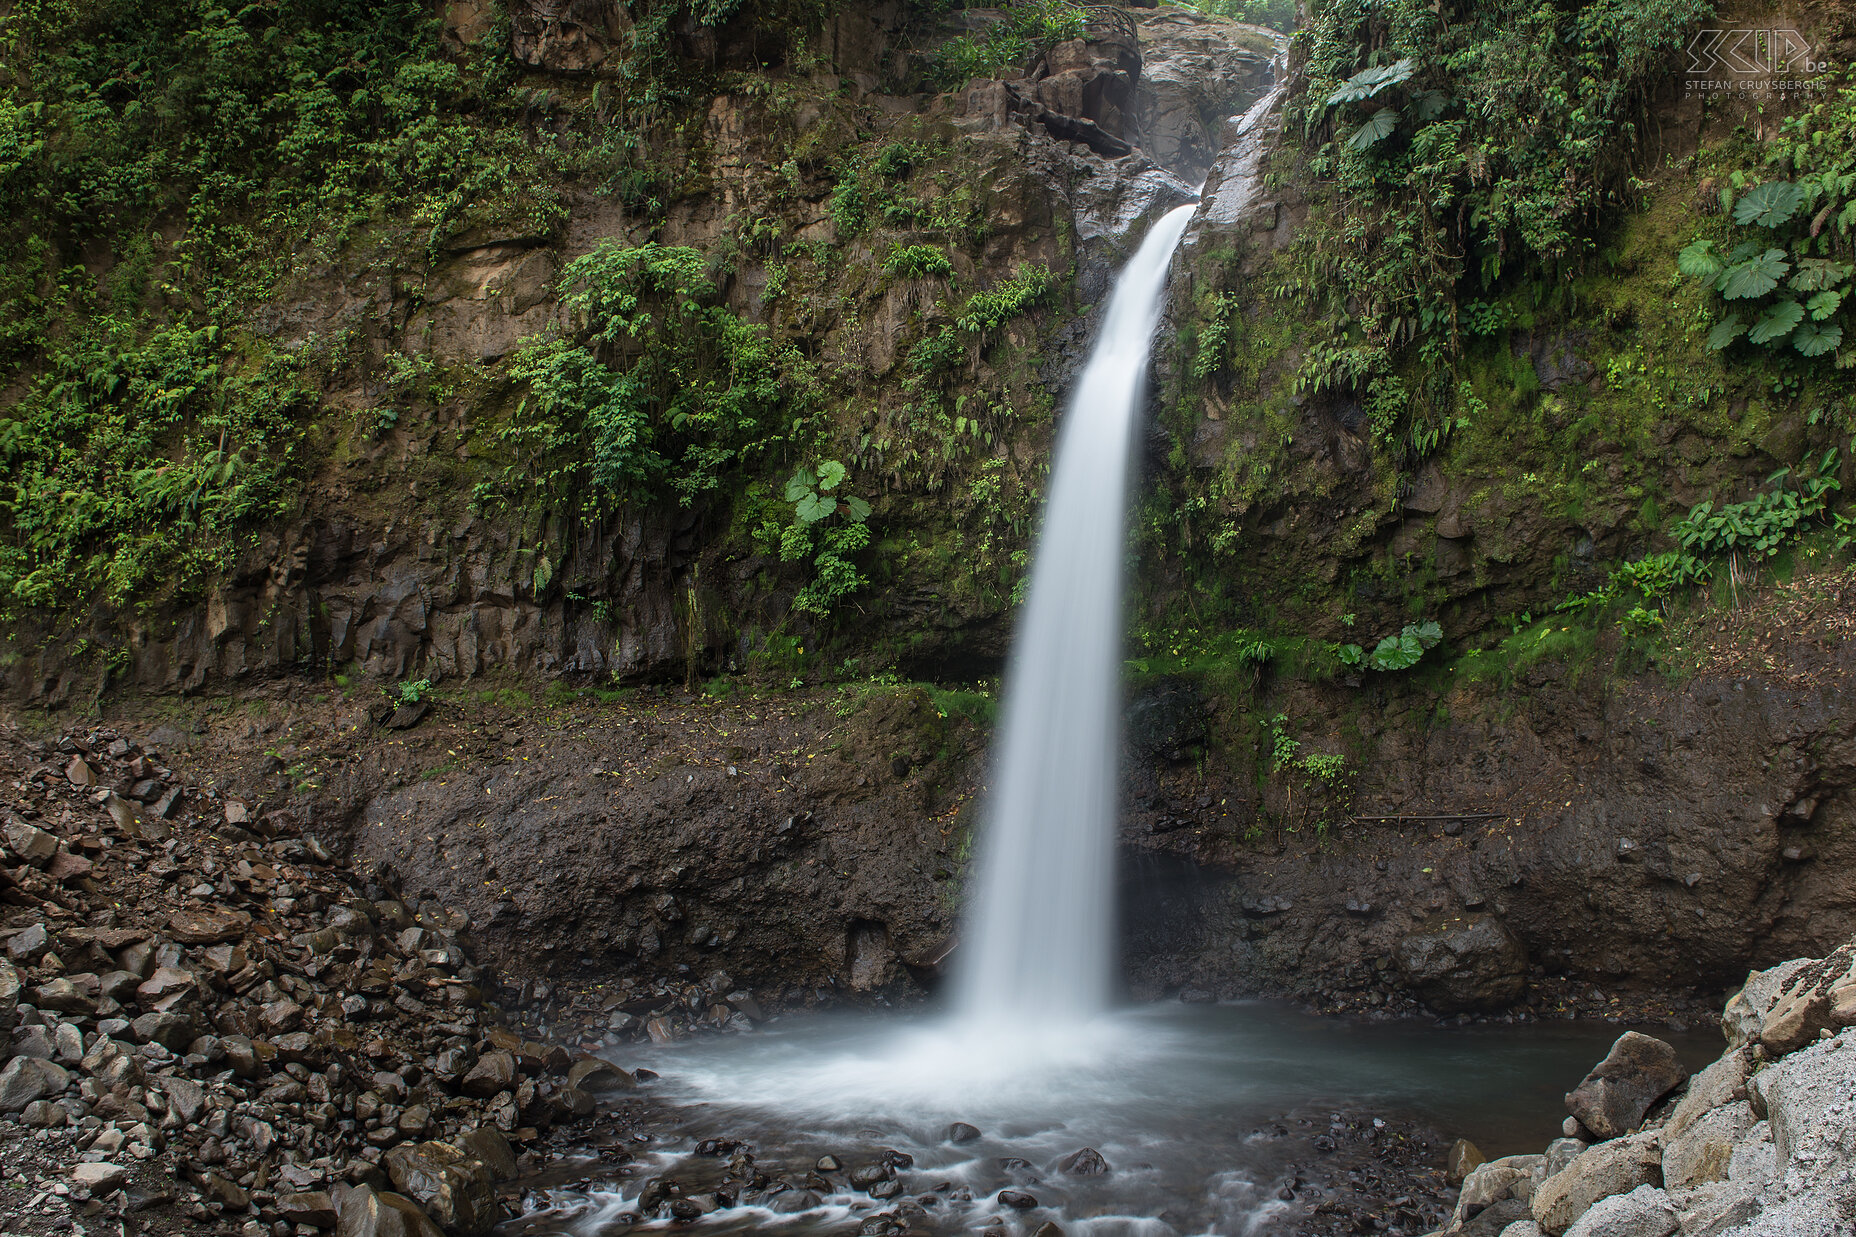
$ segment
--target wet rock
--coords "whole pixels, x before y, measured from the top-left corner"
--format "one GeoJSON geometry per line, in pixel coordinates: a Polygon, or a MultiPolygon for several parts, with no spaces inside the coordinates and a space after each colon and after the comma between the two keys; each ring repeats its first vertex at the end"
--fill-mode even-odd
{"type": "Polygon", "coordinates": [[[1651,1130],[1596,1145],[1572,1160],[1564,1170],[1546,1179],[1534,1191],[1530,1206],[1533,1218],[1551,1237],[1559,1237],[1599,1199],[1628,1192],[1641,1185],[1660,1185],[1662,1178],[1660,1132],[1651,1130]]]}
{"type": "Polygon", "coordinates": [[[886,1164],[878,1163],[858,1167],[851,1172],[849,1180],[851,1187],[862,1190],[868,1190],[876,1184],[887,1181],[893,1177],[894,1173],[892,1168],[886,1164]]]}
{"type": "Polygon", "coordinates": [[[567,1084],[591,1092],[635,1089],[637,1084],[632,1075],[614,1064],[599,1058],[586,1058],[574,1063],[567,1072],[567,1084]]]}
{"type": "Polygon", "coordinates": [[[1081,1176],[1100,1176],[1110,1172],[1110,1166],[1101,1153],[1092,1148],[1085,1147],[1061,1159],[1058,1164],[1058,1170],[1066,1175],[1081,1176]]]}
{"type": "Polygon", "coordinates": [[[816,1162],[815,1169],[821,1173],[842,1171],[842,1162],[834,1155],[828,1154],[820,1157],[816,1162]]]}
{"type": "Polygon", "coordinates": [[[981,1131],[973,1125],[963,1122],[954,1122],[947,1129],[944,1140],[958,1145],[976,1140],[981,1137],[981,1131]]]}
{"type": "Polygon", "coordinates": [[[1567,1230],[1566,1237],[1669,1237],[1679,1229],[1679,1220],[1664,1191],[1647,1183],[1627,1193],[1603,1199],[1596,1203],[1567,1230]]]}
{"type": "Polygon", "coordinates": [[[277,1211],[283,1220],[292,1224],[305,1224],[318,1228],[330,1228],[335,1226],[340,1218],[330,1194],[320,1191],[280,1194],[277,1199],[277,1211]]]}
{"type": "Polygon", "coordinates": [[[411,1200],[392,1192],[380,1191],[366,1185],[358,1185],[348,1189],[335,1200],[338,1213],[337,1237],[444,1237],[442,1230],[411,1200]]]}
{"type": "Polygon", "coordinates": [[[1018,1210],[1027,1210],[1039,1206],[1036,1198],[1028,1193],[1018,1190],[1006,1189],[1000,1191],[997,1196],[997,1200],[1001,1205],[1018,1210]]]}
{"type": "Polygon", "coordinates": [[[492,1170],[449,1143],[432,1141],[395,1147],[387,1152],[383,1163],[395,1187],[416,1202],[444,1228],[473,1237],[488,1232],[501,1217],[492,1170]]]}
{"type": "Polygon", "coordinates": [[[1649,1108],[1688,1076],[1672,1047],[1663,1041],[1635,1032],[1627,1032],[1614,1043],[1609,1053],[1565,1099],[1569,1113],[1601,1139],[1618,1137],[1638,1127],[1649,1108]]]}
{"type": "Polygon", "coordinates": [[[53,1098],[62,1093],[71,1080],[70,1072],[50,1061],[32,1057],[19,1056],[13,1058],[0,1073],[0,1113],[17,1113],[36,1100],[53,1098]]]}
{"type": "Polygon", "coordinates": [[[0,829],[7,848],[33,866],[44,867],[58,852],[57,840],[52,834],[16,817],[9,817],[0,829]]]}
{"type": "Polygon", "coordinates": [[[464,1078],[459,1087],[465,1095],[481,1099],[488,1099],[503,1091],[512,1089],[515,1083],[516,1063],[512,1053],[500,1050],[485,1054],[464,1078]]]}
{"type": "Polygon", "coordinates": [[[1458,1139],[1451,1147],[1446,1160],[1446,1178],[1451,1185],[1460,1185],[1470,1172],[1485,1162],[1485,1158],[1481,1151],[1471,1142],[1465,1139],[1458,1139]]]}
{"type": "Polygon", "coordinates": [[[50,947],[50,937],[43,924],[32,924],[14,934],[9,940],[7,946],[8,955],[13,963],[34,964],[50,947]]]}
{"type": "Polygon", "coordinates": [[[1503,1009],[1517,1001],[1525,989],[1527,958],[1524,948],[1495,915],[1475,914],[1442,919],[1401,939],[1394,954],[1404,981],[1418,999],[1440,1014],[1503,1009]]]}
{"type": "Polygon", "coordinates": [[[456,1145],[465,1155],[485,1167],[497,1183],[516,1180],[518,1173],[517,1162],[512,1148],[501,1132],[492,1127],[481,1126],[457,1138],[456,1145]]]}
{"type": "Polygon", "coordinates": [[[798,1189],[783,1191],[762,1203],[769,1210],[777,1214],[796,1214],[815,1209],[823,1204],[821,1197],[811,1190],[798,1189]]]}
{"type": "Polygon", "coordinates": [[[1196,686],[1187,680],[1167,678],[1145,686],[1128,707],[1126,718],[1127,744],[1136,755],[1145,760],[1159,759],[1174,762],[1186,760],[1206,740],[1208,723],[1205,703],[1196,686]]]}

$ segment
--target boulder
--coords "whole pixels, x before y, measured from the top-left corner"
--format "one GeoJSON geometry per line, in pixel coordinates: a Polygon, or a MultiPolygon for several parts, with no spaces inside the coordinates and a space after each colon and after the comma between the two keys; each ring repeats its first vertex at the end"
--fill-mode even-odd
{"type": "Polygon", "coordinates": [[[4,839],[8,848],[31,865],[42,867],[58,853],[58,843],[55,836],[14,816],[10,816],[3,827],[4,839]]]}
{"type": "Polygon", "coordinates": [[[1663,1190],[1651,1185],[1642,1185],[1627,1193],[1602,1199],[1596,1203],[1567,1230],[1565,1237],[1671,1237],[1680,1227],[1677,1214],[1663,1190]]]}
{"type": "Polygon", "coordinates": [[[1787,961],[1765,971],[1750,973],[1742,989],[1727,1002],[1722,1015],[1722,1030],[1730,1048],[1735,1048],[1758,1038],[1766,1016],[1781,993],[1798,971],[1808,965],[1812,960],[1800,958],[1787,961]]]}
{"type": "Polygon", "coordinates": [[[1465,1139],[1458,1139],[1452,1146],[1446,1159],[1446,1180],[1453,1185],[1460,1185],[1469,1174],[1485,1162],[1486,1158],[1475,1144],[1465,1139]]]}
{"type": "Polygon", "coordinates": [[[394,1185],[424,1208],[446,1230],[475,1237],[486,1233],[502,1218],[495,1192],[495,1176],[490,1167],[469,1157],[459,1147],[443,1142],[432,1141],[395,1147],[386,1154],[384,1164],[394,1185]]]}
{"type": "Polygon", "coordinates": [[[77,1163],[71,1170],[71,1179],[77,1187],[89,1190],[92,1194],[100,1196],[110,1194],[128,1181],[129,1173],[127,1168],[108,1162],[77,1163]]]}
{"type": "Polygon", "coordinates": [[[1756,1077],[1764,1100],[1779,1172],[1805,1186],[1813,1185],[1856,1163],[1856,1120],[1852,1119],[1856,1093],[1856,1031],[1843,1031],[1834,1037],[1792,1054],[1756,1077]]]}
{"type": "Polygon", "coordinates": [[[338,1216],[337,1237],[444,1237],[443,1233],[415,1203],[399,1194],[375,1190],[372,1186],[358,1185],[343,1191],[336,1200],[338,1216]]]}
{"type": "Polygon", "coordinates": [[[1706,1113],[1732,1100],[1736,1091],[1744,1087],[1747,1079],[1747,1063],[1740,1052],[1729,1052],[1692,1077],[1687,1090],[1676,1106],[1664,1128],[1665,1140],[1678,1137],[1706,1113]]]}
{"type": "Polygon", "coordinates": [[[19,1056],[13,1058],[0,1073],[0,1113],[18,1113],[34,1101],[56,1097],[64,1091],[72,1078],[68,1071],[50,1061],[33,1057],[19,1056]]]}
{"type": "Polygon", "coordinates": [[[1778,998],[1762,1022],[1758,1037],[1760,1045],[1772,1056],[1783,1056],[1815,1041],[1821,1031],[1832,1027],[1832,1003],[1829,993],[1817,983],[1801,978],[1788,987],[1778,998]]]}
{"type": "Polygon", "coordinates": [[[456,1145],[466,1156],[487,1168],[495,1181],[504,1182],[516,1180],[518,1169],[513,1149],[502,1133],[494,1127],[482,1126],[461,1135],[456,1141],[456,1145]]]}
{"type": "Polygon", "coordinates": [[[1665,1145],[1663,1160],[1664,1186],[1671,1190],[1697,1186],[1727,1179],[1735,1145],[1750,1132],[1757,1120],[1746,1101],[1732,1101],[1706,1113],[1688,1125],[1680,1135],[1672,1138],[1668,1130],[1664,1131],[1665,1145]]]}
{"type": "Polygon", "coordinates": [[[1627,1032],[1616,1041],[1606,1058],[1565,1098],[1569,1113],[1600,1139],[1616,1138],[1638,1127],[1649,1108],[1688,1076],[1673,1047],[1661,1040],[1635,1032],[1627,1032]]]}
{"type": "Polygon", "coordinates": [[[1447,917],[1401,939],[1394,955],[1407,987],[1430,1008],[1441,1014],[1506,1008],[1520,998],[1525,988],[1527,957],[1522,945],[1495,916],[1486,913],[1447,917]]]}
{"type": "Polygon", "coordinates": [[[1759,1212],[1759,1205],[1754,1191],[1747,1184],[1734,1182],[1718,1182],[1693,1190],[1672,1192],[1670,1197],[1677,1214],[1683,1237],[1717,1237],[1748,1222],[1759,1212]]]}
{"type": "Polygon", "coordinates": [[[567,1072],[567,1085],[591,1092],[636,1088],[636,1080],[626,1071],[612,1063],[596,1057],[587,1057],[573,1063],[567,1072]]]}
{"type": "Polygon", "coordinates": [[[280,1194],[277,1199],[277,1211],[283,1219],[292,1224],[307,1224],[317,1228],[332,1228],[338,1223],[339,1214],[329,1193],[318,1191],[280,1194]]]}
{"type": "Polygon", "coordinates": [[[1471,1171],[1463,1181],[1453,1218],[1457,1222],[1468,1222],[1505,1199],[1526,1203],[1534,1191],[1536,1184],[1535,1172],[1544,1164],[1544,1157],[1537,1155],[1509,1156],[1482,1164],[1471,1171]]]}
{"type": "Polygon", "coordinates": [[[503,1091],[514,1089],[517,1064],[512,1053],[500,1050],[485,1054],[466,1075],[460,1084],[460,1088],[465,1095],[482,1099],[490,1098],[503,1091]]]}
{"type": "Polygon", "coordinates": [[[1598,1144],[1576,1157],[1562,1171],[1547,1178],[1535,1190],[1530,1205],[1533,1218],[1551,1237],[1559,1237],[1600,1199],[1630,1191],[1642,1185],[1660,1185],[1662,1178],[1660,1132],[1652,1130],[1598,1144]]]}
{"type": "Polygon", "coordinates": [[[8,961],[0,960],[0,1035],[11,1031],[17,1020],[17,1010],[21,989],[21,985],[17,970],[8,961]]]}
{"type": "Polygon", "coordinates": [[[1513,1222],[1501,1231],[1500,1237],[1544,1237],[1543,1231],[1535,1221],[1530,1219],[1513,1222]]]}

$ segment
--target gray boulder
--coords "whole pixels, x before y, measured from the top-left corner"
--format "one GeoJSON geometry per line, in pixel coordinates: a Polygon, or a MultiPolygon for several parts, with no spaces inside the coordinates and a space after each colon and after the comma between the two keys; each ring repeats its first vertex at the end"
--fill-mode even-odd
{"type": "Polygon", "coordinates": [[[1747,1064],[1743,1054],[1733,1051],[1713,1062],[1691,1078],[1688,1089],[1676,1106],[1664,1128],[1666,1139],[1678,1137],[1705,1114],[1731,1101],[1735,1091],[1745,1086],[1747,1078],[1747,1064]]]}
{"type": "Polygon", "coordinates": [[[7,961],[0,959],[0,1035],[9,1033],[13,1028],[17,1020],[17,1009],[21,990],[21,986],[17,970],[7,961]]]}
{"type": "Polygon", "coordinates": [[[1653,1129],[1593,1146],[1572,1160],[1565,1169],[1542,1182],[1531,1197],[1532,1218],[1552,1237],[1559,1237],[1600,1199],[1629,1192],[1641,1185],[1660,1185],[1662,1178],[1660,1133],[1653,1129]]]}
{"type": "Polygon", "coordinates": [[[19,1113],[34,1101],[56,1097],[64,1091],[72,1078],[68,1071],[50,1061],[33,1057],[20,1056],[12,1059],[0,1073],[0,1113],[19,1113]]]}
{"type": "Polygon", "coordinates": [[[1744,1184],[1732,1182],[1717,1182],[1692,1190],[1671,1193],[1671,1203],[1676,1209],[1683,1237],[1716,1237],[1748,1222],[1759,1213],[1759,1205],[1754,1191],[1744,1184]]]}
{"type": "Polygon", "coordinates": [[[1856,1057],[1856,1031],[1847,1031],[1790,1055],[1759,1076],[1779,1172],[1786,1177],[1788,1185],[1814,1186],[1838,1171],[1856,1166],[1856,1057]]]}
{"type": "Polygon", "coordinates": [[[1736,1048],[1759,1037],[1766,1016],[1782,992],[1799,970],[1810,964],[1812,959],[1792,959],[1764,971],[1750,973],[1742,989],[1727,1002],[1722,1015],[1722,1030],[1730,1048],[1736,1048]]]}
{"type": "Polygon", "coordinates": [[[1525,988],[1527,957],[1523,946],[1494,915],[1476,914],[1449,917],[1401,939],[1394,954],[1406,986],[1430,1008],[1441,1014],[1506,1008],[1520,998],[1525,988]]]}
{"type": "Polygon", "coordinates": [[[1756,1123],[1756,1118],[1746,1101],[1731,1101],[1693,1121],[1680,1135],[1672,1138],[1668,1130],[1664,1131],[1665,1145],[1663,1165],[1665,1187],[1673,1190],[1727,1180],[1735,1146],[1746,1137],[1756,1123]]]}
{"type": "Polygon", "coordinates": [[[1639,1127],[1648,1109],[1688,1076],[1672,1046],[1660,1040],[1635,1032],[1627,1032],[1616,1040],[1606,1058],[1565,1098],[1569,1113],[1601,1139],[1617,1138],[1639,1127]]]}
{"type": "Polygon", "coordinates": [[[1567,1230],[1565,1237],[1671,1237],[1680,1227],[1678,1216],[1664,1191],[1651,1185],[1642,1185],[1626,1194],[1612,1196],[1598,1201],[1567,1230]]]}

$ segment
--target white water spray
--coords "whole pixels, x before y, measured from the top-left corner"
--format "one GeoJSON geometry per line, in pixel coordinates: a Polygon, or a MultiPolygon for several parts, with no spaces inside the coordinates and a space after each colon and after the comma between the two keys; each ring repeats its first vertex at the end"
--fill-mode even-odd
{"type": "Polygon", "coordinates": [[[986,829],[976,863],[977,883],[959,965],[959,1014],[974,1022],[1024,1030],[1067,1026],[1102,1012],[1108,1003],[1114,954],[1114,841],[1117,809],[1122,642],[1122,564],[1126,551],[1130,457],[1170,261],[1196,207],[1185,204],[1156,222],[1117,280],[1099,337],[1076,387],[1060,431],[1028,597],[1014,641],[986,829]]]}

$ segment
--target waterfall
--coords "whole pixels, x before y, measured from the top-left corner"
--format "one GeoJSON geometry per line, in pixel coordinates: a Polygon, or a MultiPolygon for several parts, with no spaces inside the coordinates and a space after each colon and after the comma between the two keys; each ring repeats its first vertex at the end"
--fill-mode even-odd
{"type": "Polygon", "coordinates": [[[1155,223],[1116,283],[1100,333],[1061,425],[1028,596],[1014,639],[985,831],[978,846],[977,879],[960,962],[959,1011],[973,1021],[1023,1025],[1026,1019],[1074,1020],[1098,1013],[1107,1005],[1114,958],[1114,853],[1117,816],[1122,643],[1122,566],[1126,551],[1130,456],[1171,258],[1196,207],[1185,204],[1155,223]]]}

